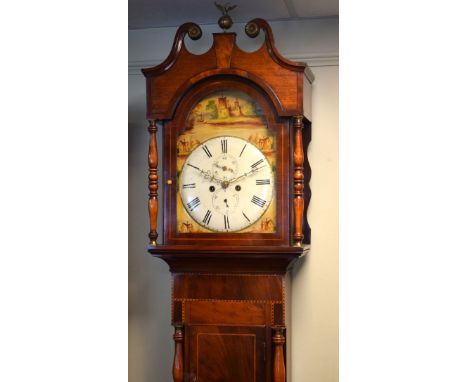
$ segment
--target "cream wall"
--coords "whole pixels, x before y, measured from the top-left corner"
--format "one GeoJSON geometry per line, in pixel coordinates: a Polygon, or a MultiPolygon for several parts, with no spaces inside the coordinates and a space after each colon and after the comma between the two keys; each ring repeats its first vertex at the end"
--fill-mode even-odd
{"type": "Polygon", "coordinates": [[[291,372],[292,382],[306,382],[310,381],[325,382],[338,381],[338,111],[338,66],[312,68],[316,78],[313,85],[312,104],[312,142],[309,147],[308,152],[312,170],[312,177],[311,181],[312,197],[307,216],[311,229],[311,244],[310,253],[302,259],[301,264],[295,267],[292,276],[292,319],[291,334],[292,350],[291,354],[293,366],[291,372]]]}
{"type": "MultiPolygon", "coordinates": [[[[308,214],[312,232],[311,252],[297,264],[291,276],[292,323],[288,333],[288,370],[290,382],[338,382],[338,23],[338,19],[322,19],[271,23],[278,49],[288,58],[307,62],[316,77],[312,92],[312,142],[308,150],[312,171],[312,199],[308,214]]],[[[156,28],[152,29],[129,31],[129,382],[171,382],[171,368],[173,345],[170,321],[170,277],[167,265],[160,260],[151,258],[146,252],[148,224],[147,217],[147,123],[145,119],[145,81],[138,69],[161,62],[169,53],[176,28],[156,28]]],[[[204,36],[198,44],[188,43],[192,50],[199,53],[208,49],[211,44],[210,32],[217,32],[217,26],[206,24],[203,28],[204,36]]],[[[245,37],[240,24],[237,28],[239,46],[246,50],[252,50],[259,46],[261,39],[253,41],[245,37]]]]}

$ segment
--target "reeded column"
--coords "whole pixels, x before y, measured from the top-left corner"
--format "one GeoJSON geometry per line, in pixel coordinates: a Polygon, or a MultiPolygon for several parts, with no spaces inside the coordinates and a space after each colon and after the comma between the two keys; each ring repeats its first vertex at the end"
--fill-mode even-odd
{"type": "Polygon", "coordinates": [[[175,348],[173,366],[173,370],[172,370],[174,382],[183,382],[183,343],[184,339],[183,332],[183,324],[174,324],[175,332],[173,338],[175,342],[175,348]]]}
{"type": "Polygon", "coordinates": [[[284,352],[283,350],[285,342],[285,338],[283,334],[284,328],[282,327],[275,327],[274,330],[275,333],[272,339],[274,346],[274,352],[273,375],[273,382],[286,382],[286,375],[284,357],[284,352]]]}
{"type": "Polygon", "coordinates": [[[158,200],[158,176],[157,172],[158,164],[157,138],[156,137],[157,129],[156,120],[150,120],[149,123],[148,131],[150,135],[149,144],[148,160],[149,172],[148,178],[149,184],[148,186],[149,190],[149,196],[148,205],[150,225],[149,239],[151,245],[156,245],[158,236],[157,231],[158,200]]]}
{"type": "Polygon", "coordinates": [[[304,156],[302,136],[303,120],[303,116],[293,116],[294,146],[294,152],[293,156],[294,160],[294,173],[293,177],[294,181],[294,199],[293,206],[294,212],[293,227],[294,229],[293,238],[295,246],[301,246],[304,235],[302,226],[303,222],[304,206],[303,192],[304,188],[304,156]]]}

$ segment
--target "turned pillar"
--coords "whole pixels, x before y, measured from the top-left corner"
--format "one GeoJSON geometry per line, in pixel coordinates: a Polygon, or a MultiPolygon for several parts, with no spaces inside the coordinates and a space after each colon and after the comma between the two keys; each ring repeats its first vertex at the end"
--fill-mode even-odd
{"type": "Polygon", "coordinates": [[[294,193],[293,210],[294,208],[293,240],[295,246],[301,246],[304,235],[303,234],[303,227],[304,201],[303,197],[304,193],[304,156],[302,134],[303,120],[303,116],[293,116],[294,146],[293,158],[294,160],[294,171],[293,175],[294,185],[294,193]]]}
{"type": "Polygon", "coordinates": [[[284,357],[284,350],[285,338],[283,333],[285,329],[282,327],[274,327],[274,335],[272,339],[274,346],[274,351],[273,374],[273,382],[286,382],[286,375],[284,357]]]}
{"type": "Polygon", "coordinates": [[[158,236],[157,231],[158,201],[158,161],[157,140],[156,136],[157,130],[156,120],[150,120],[149,122],[148,131],[150,135],[149,140],[148,162],[149,170],[148,181],[149,195],[148,206],[150,225],[150,231],[148,235],[150,240],[150,245],[156,245],[158,236]]]}
{"type": "Polygon", "coordinates": [[[175,332],[173,338],[175,343],[175,347],[173,365],[172,373],[174,382],[183,382],[183,344],[184,340],[183,329],[183,324],[174,324],[175,332]]]}

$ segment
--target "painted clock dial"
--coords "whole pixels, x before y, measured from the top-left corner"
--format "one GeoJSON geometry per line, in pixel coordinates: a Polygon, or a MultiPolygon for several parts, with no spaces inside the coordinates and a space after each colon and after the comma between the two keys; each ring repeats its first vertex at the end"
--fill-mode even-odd
{"type": "Polygon", "coordinates": [[[194,149],[185,161],[179,180],[179,190],[184,207],[189,215],[200,225],[211,231],[220,232],[235,232],[243,230],[258,221],[269,207],[273,196],[274,180],[272,169],[266,157],[256,146],[241,138],[229,136],[219,136],[207,140],[194,149]]]}
{"type": "Polygon", "coordinates": [[[270,129],[263,109],[255,99],[244,92],[233,89],[225,89],[212,92],[197,100],[186,117],[184,127],[177,139],[176,165],[177,175],[176,208],[176,232],[181,234],[224,233],[244,233],[275,234],[277,230],[277,208],[276,177],[277,156],[276,147],[277,139],[275,130],[270,129]],[[259,164],[251,168],[257,161],[259,164]]]}

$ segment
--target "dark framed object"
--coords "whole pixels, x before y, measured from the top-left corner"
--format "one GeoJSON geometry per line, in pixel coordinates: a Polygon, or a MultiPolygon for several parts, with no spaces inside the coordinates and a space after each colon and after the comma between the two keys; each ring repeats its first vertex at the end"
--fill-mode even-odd
{"type": "Polygon", "coordinates": [[[285,381],[285,331],[286,275],[296,259],[307,251],[309,228],[304,214],[310,198],[309,182],[311,173],[306,154],[311,137],[310,110],[310,95],[313,76],[306,65],[287,60],[276,50],[270,26],[263,19],[253,19],[245,28],[251,38],[263,29],[266,39],[261,48],[251,53],[245,52],[236,45],[234,32],[214,34],[213,47],[202,55],[193,55],[185,48],[184,37],[199,38],[202,30],[194,23],[185,23],[177,31],[171,52],[163,64],[143,70],[147,85],[147,114],[150,138],[148,159],[149,179],[150,253],[168,263],[172,274],[172,320],[175,330],[174,381],[285,381]],[[157,126],[162,126],[163,151],[160,157],[157,151],[157,126]],[[158,236],[157,215],[163,215],[162,233],[158,236]],[[159,209],[158,186],[164,187],[162,205],[159,209]],[[162,178],[157,170],[161,158],[163,166],[162,178]],[[237,146],[234,154],[227,149],[237,146]],[[239,219],[246,219],[234,229],[239,219]],[[198,217],[192,211],[200,208],[198,217]]]}

